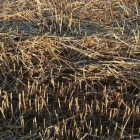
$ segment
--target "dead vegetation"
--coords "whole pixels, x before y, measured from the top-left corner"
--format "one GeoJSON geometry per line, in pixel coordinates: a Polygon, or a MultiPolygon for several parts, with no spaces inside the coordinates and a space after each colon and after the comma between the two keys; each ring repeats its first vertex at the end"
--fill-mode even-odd
{"type": "Polygon", "coordinates": [[[98,139],[103,140],[132,139],[136,139],[140,138],[140,50],[140,3],[136,0],[132,1],[128,0],[60,0],[1,0],[0,3],[0,140],[12,140],[16,139],[25,140],[37,139],[52,140],[56,139],[61,140],[77,140],[98,139]]]}

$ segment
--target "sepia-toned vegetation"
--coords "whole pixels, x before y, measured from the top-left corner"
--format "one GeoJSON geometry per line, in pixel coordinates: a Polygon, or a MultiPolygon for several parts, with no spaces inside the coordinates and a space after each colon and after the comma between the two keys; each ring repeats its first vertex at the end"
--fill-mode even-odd
{"type": "Polygon", "coordinates": [[[116,140],[120,139],[124,140],[133,139],[140,139],[140,4],[138,0],[0,0],[0,140],[94,140],[116,140]]]}

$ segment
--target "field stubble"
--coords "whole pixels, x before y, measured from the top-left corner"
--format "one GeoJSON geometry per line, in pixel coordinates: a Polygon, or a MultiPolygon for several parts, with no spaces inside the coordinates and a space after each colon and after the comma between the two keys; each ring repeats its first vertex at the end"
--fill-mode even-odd
{"type": "Polygon", "coordinates": [[[74,139],[84,140],[89,139],[109,139],[113,140],[118,139],[136,139],[140,138],[140,81],[140,38],[139,34],[140,30],[140,3],[136,0],[116,0],[59,0],[1,0],[0,3],[0,139],[12,140],[15,139],[40,139],[49,140],[56,139],[60,140],[65,139],[69,140],[74,139]]]}

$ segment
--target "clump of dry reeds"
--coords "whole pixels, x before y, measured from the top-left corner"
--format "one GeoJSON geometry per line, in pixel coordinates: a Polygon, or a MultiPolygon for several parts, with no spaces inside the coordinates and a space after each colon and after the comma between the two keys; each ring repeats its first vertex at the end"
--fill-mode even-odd
{"type": "Polygon", "coordinates": [[[140,5],[139,1],[121,0],[116,1],[112,0],[52,0],[1,0],[0,3],[0,139],[44,139],[49,140],[56,139],[60,140],[65,139],[69,140],[74,139],[84,140],[89,139],[133,139],[140,138],[140,70],[140,38],[139,34],[140,28],[140,5]]]}

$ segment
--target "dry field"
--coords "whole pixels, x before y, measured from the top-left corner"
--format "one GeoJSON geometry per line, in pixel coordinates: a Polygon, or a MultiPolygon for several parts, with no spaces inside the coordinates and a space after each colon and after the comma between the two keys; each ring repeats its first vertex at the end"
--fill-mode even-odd
{"type": "Polygon", "coordinates": [[[0,140],[119,140],[140,139],[140,4],[138,0],[0,0],[0,140]]]}

